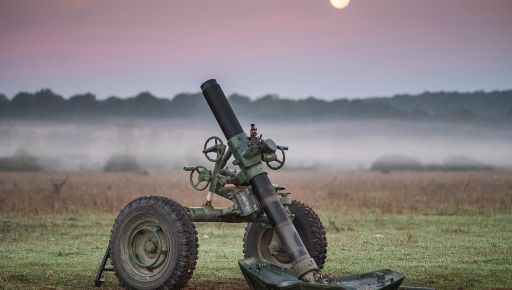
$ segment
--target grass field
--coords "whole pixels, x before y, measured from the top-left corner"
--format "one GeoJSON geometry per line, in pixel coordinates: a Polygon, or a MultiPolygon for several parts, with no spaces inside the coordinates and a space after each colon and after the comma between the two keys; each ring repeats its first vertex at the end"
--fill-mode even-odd
{"type": "MultiPolygon", "coordinates": [[[[294,197],[309,204],[319,213],[327,231],[329,247],[325,271],[338,274],[348,274],[384,268],[390,268],[407,274],[405,285],[436,287],[444,289],[512,288],[512,172],[421,173],[319,172],[289,171],[271,175],[273,182],[286,184],[294,197]]],[[[92,288],[94,275],[108,241],[111,225],[117,213],[125,203],[138,196],[152,194],[167,196],[187,205],[199,205],[205,195],[188,188],[188,177],[185,173],[165,172],[145,174],[57,173],[0,173],[0,289],[39,289],[43,288],[74,289],[92,288]],[[61,179],[70,176],[59,193],[53,188],[50,179],[61,179]]],[[[242,257],[243,224],[197,224],[200,247],[198,266],[187,289],[246,289],[236,261],[242,257]]],[[[115,289],[119,287],[113,274],[107,273],[107,281],[102,289],[115,289]]],[[[226,205],[218,197],[216,205],[226,205]]]]}

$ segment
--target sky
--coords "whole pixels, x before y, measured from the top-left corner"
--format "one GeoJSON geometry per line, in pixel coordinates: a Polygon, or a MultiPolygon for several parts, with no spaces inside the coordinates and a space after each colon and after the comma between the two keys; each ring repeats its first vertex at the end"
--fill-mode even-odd
{"type": "Polygon", "coordinates": [[[100,98],[111,96],[132,96],[147,90],[158,96],[169,97],[182,92],[198,92],[201,83],[210,78],[216,78],[228,94],[235,92],[255,97],[270,93],[289,98],[303,98],[311,96],[326,99],[370,97],[443,90],[448,91],[499,90],[512,89],[512,0],[353,0],[345,10],[334,9],[327,0],[262,0],[254,1],[232,0],[143,1],[125,0],[0,0],[0,92],[10,97],[20,91],[32,91],[49,88],[67,97],[77,93],[92,92],[100,98]]]}

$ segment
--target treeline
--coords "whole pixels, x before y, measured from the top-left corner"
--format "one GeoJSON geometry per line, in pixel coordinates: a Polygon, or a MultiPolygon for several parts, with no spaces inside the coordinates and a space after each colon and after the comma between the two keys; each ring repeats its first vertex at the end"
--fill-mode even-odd
{"type": "MultiPolygon", "coordinates": [[[[292,119],[400,119],[439,120],[458,120],[467,121],[478,120],[501,121],[512,121],[512,90],[491,92],[477,91],[469,93],[447,92],[427,92],[417,95],[398,95],[391,97],[381,97],[361,99],[340,99],[329,101],[313,98],[294,100],[281,98],[276,95],[269,95],[253,100],[246,96],[235,94],[228,97],[236,112],[248,118],[292,119]]],[[[98,100],[95,95],[88,93],[75,95],[67,99],[47,88],[34,93],[21,92],[10,98],[0,93],[0,119],[49,120],[116,118],[199,118],[212,115],[200,93],[181,93],[172,98],[159,98],[147,92],[128,98],[110,97],[104,100],[98,100]]]]}

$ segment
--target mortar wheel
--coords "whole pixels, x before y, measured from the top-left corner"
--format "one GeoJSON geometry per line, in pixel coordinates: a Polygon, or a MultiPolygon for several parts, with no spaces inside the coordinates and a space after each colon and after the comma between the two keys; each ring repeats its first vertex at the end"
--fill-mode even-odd
{"type": "Polygon", "coordinates": [[[129,203],[119,214],[113,226],[110,242],[110,255],[115,273],[122,285],[129,289],[182,289],[191,277],[196,264],[198,249],[197,232],[190,218],[180,204],[167,198],[153,196],[139,198],[129,203]]]}
{"type": "MultiPolygon", "coordinates": [[[[315,261],[320,270],[323,268],[327,253],[327,242],[325,230],[318,216],[311,207],[297,201],[293,201],[289,207],[290,212],[294,215],[293,223],[297,231],[310,255],[315,261]]],[[[279,239],[270,225],[261,223],[249,223],[246,227],[244,237],[243,246],[245,258],[254,257],[263,258],[281,266],[291,267],[291,262],[288,256],[281,246],[279,239]]]]}

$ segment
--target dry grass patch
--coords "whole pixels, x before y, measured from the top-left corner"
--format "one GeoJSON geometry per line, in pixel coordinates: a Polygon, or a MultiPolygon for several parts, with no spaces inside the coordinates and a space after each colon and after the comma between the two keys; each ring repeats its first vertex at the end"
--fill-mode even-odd
{"type": "MultiPolygon", "coordinates": [[[[440,214],[480,214],[488,212],[506,212],[512,208],[512,172],[505,171],[485,172],[406,172],[388,173],[366,172],[314,171],[286,171],[271,173],[271,180],[287,187],[294,198],[305,202],[315,208],[331,210],[351,210],[370,209],[388,213],[399,213],[410,212],[440,214]]],[[[87,211],[116,212],[131,200],[144,195],[160,195],[175,199],[183,205],[198,206],[203,202],[206,192],[197,192],[188,185],[188,173],[177,171],[168,172],[128,173],[76,172],[70,173],[60,172],[0,173],[0,212],[14,212],[39,213],[87,211]],[[70,176],[60,191],[56,192],[50,181],[70,176]]],[[[230,203],[217,196],[213,202],[218,206],[226,205],[230,203]]]]}

